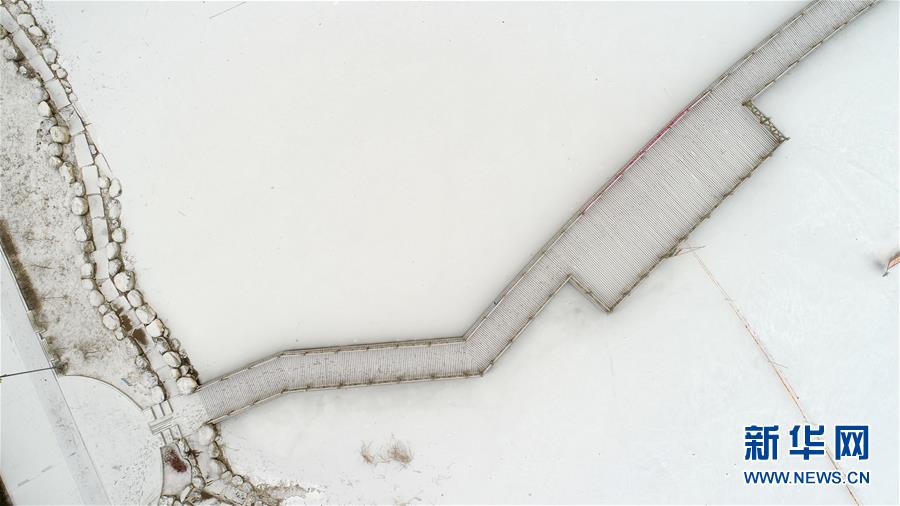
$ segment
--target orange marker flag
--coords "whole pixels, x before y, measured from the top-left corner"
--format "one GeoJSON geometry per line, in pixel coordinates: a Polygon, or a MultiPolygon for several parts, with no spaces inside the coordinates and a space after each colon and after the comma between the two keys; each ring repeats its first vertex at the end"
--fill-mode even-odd
{"type": "Polygon", "coordinates": [[[885,272],[883,276],[887,276],[890,270],[895,267],[895,266],[900,265],[900,253],[896,253],[890,260],[887,265],[885,272]]]}

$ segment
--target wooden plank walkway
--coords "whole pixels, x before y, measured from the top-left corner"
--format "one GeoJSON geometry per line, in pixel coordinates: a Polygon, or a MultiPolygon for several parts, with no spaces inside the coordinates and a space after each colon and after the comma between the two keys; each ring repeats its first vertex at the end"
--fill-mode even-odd
{"type": "Polygon", "coordinates": [[[787,139],[751,101],[876,2],[816,0],[809,4],[718,78],[643,147],[636,155],[565,224],[498,296],[462,337],[285,351],[206,384],[192,394],[171,399],[186,434],[205,422],[217,421],[287,392],[479,376],[487,372],[564,284],[571,283],[609,312],[664,258],[787,139]]]}

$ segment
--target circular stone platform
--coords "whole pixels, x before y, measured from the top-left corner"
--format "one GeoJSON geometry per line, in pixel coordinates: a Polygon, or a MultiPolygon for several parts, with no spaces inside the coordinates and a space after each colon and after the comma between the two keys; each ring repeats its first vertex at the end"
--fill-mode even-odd
{"type": "Polygon", "coordinates": [[[155,504],[162,488],[162,461],[159,447],[155,442],[139,406],[122,393],[106,383],[91,378],[76,376],[60,376],[59,382],[95,467],[112,504],[155,504]]]}

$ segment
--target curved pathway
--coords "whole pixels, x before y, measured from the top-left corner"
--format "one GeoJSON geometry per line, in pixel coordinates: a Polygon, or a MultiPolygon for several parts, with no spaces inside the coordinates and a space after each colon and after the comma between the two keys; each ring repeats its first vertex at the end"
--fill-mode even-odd
{"type": "MultiPolygon", "coordinates": [[[[29,420],[23,423],[30,428],[29,438],[37,438],[48,435],[41,428],[50,426],[59,448],[59,454],[74,488],[83,504],[110,504],[109,498],[94,461],[87,448],[56,376],[53,371],[43,371],[24,376],[15,381],[30,381],[37,394],[36,398],[47,418],[47,422],[29,420]]],[[[22,371],[42,369],[51,365],[42,345],[43,338],[34,328],[32,310],[21,295],[21,290],[5,253],[0,251],[0,286],[2,290],[0,318],[4,351],[11,351],[6,347],[10,345],[16,350],[12,354],[21,357],[22,371]]],[[[21,423],[5,417],[3,421],[12,427],[3,431],[4,437],[14,437],[20,434],[17,430],[21,423]]],[[[32,448],[31,458],[46,459],[41,447],[32,448]]],[[[21,406],[5,399],[2,407],[13,411],[21,406]]],[[[9,483],[11,496],[18,498],[16,489],[25,483],[9,483]]],[[[59,480],[57,491],[67,490],[69,480],[59,480]]],[[[5,454],[8,459],[25,458],[25,455],[5,454]]],[[[51,480],[44,481],[38,480],[37,484],[46,486],[51,480]]],[[[57,465],[53,462],[47,469],[57,465]]],[[[3,392],[10,395],[11,389],[3,392]]]]}

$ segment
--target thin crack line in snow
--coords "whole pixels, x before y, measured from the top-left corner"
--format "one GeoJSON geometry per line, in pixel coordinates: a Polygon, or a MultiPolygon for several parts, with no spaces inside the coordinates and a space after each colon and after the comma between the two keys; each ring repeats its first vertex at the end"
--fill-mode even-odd
{"type": "MultiPolygon", "coordinates": [[[[690,249],[690,253],[696,260],[701,268],[712,283],[720,292],[753,341],[755,345],[764,357],[770,367],[775,373],[788,395],[800,414],[805,424],[814,425],[806,411],[801,405],[799,396],[785,375],[781,370],[781,366],[777,364],[759,336],[735,302],[716,278],[697,252],[688,242],[684,244],[690,249]]],[[[825,442],[825,452],[833,468],[837,471],[842,471],[833,456],[830,446],[825,442]]],[[[845,483],[846,488],[854,503],[859,506],[859,501],[849,484],[845,483]]]]}
{"type": "Polygon", "coordinates": [[[209,21],[219,16],[239,7],[247,3],[246,1],[242,1],[233,6],[230,7],[219,12],[208,17],[209,21]]]}

